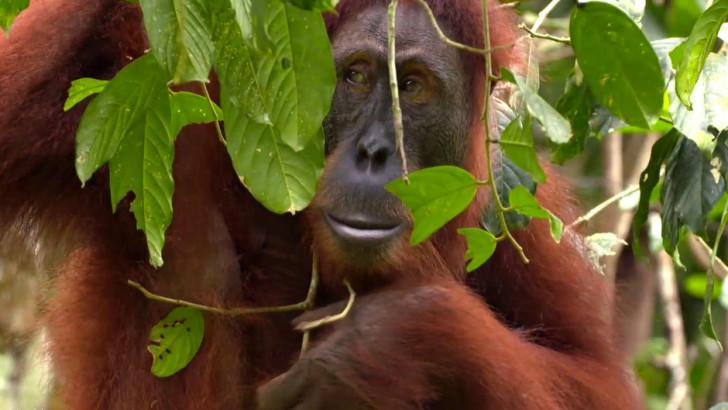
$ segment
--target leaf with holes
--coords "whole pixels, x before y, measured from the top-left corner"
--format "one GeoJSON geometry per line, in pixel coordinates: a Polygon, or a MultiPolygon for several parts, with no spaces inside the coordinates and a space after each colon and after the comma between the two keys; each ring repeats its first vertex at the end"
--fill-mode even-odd
{"type": "Polygon", "coordinates": [[[176,307],[165,318],[152,327],[149,336],[148,351],[152,354],[153,360],[151,371],[154,376],[162,378],[172,376],[187,366],[195,356],[201,346],[204,335],[204,316],[199,310],[188,307],[176,307]]]}
{"type": "Polygon", "coordinates": [[[418,170],[409,174],[409,184],[402,179],[398,179],[390,182],[385,186],[388,191],[396,195],[412,212],[414,225],[410,240],[412,246],[421,243],[452,219],[465,210],[475,196],[478,186],[474,177],[467,171],[461,168],[453,166],[440,166],[418,170]]]}
{"type": "Polygon", "coordinates": [[[574,51],[585,79],[597,100],[612,112],[632,125],[648,129],[657,120],[662,108],[665,85],[658,59],[652,47],[642,31],[631,18],[621,10],[612,5],[599,2],[591,2],[577,6],[572,13],[570,25],[570,35],[574,51]]]}
{"type": "Polygon", "coordinates": [[[497,241],[493,234],[483,229],[471,228],[462,228],[457,231],[466,238],[468,248],[465,255],[466,260],[469,262],[466,268],[468,272],[472,272],[481,266],[490,259],[496,249],[497,241]]]}

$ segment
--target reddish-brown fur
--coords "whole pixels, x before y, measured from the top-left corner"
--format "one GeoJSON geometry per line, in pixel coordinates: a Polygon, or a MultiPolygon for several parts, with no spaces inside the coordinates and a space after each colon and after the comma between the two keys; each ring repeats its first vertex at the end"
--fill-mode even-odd
{"type": "MultiPolygon", "coordinates": [[[[83,76],[108,78],[146,47],[137,8],[112,0],[34,0],[0,44],[0,232],[9,230],[45,244],[47,262],[58,270],[47,319],[53,365],[63,401],[68,409],[233,409],[254,407],[252,393],[258,383],[285,370],[296,357],[300,339],[289,327],[290,315],[232,319],[208,315],[206,335],[201,352],[186,370],[167,380],[150,376],[151,357],[145,350],[147,331],[171,307],[147,300],[124,283],[132,278],[158,293],[213,305],[262,306],[286,304],[302,300],[307,289],[310,260],[306,244],[290,241],[303,235],[298,218],[274,216],[262,209],[240,186],[225,153],[210,127],[187,127],[176,144],[174,214],[164,254],[165,266],[155,272],[147,266],[144,242],[125,203],[115,215],[110,211],[106,175],[101,171],[82,191],[73,171],[73,137],[83,106],[63,114],[62,107],[70,81],[83,76]]],[[[558,245],[551,241],[546,224],[538,221],[517,235],[532,262],[525,266],[509,244],[501,244],[490,263],[466,279],[463,273],[464,244],[454,228],[478,224],[487,197],[485,193],[464,213],[428,243],[415,249],[399,246],[397,262],[379,270],[396,279],[392,287],[362,297],[356,306],[376,307],[387,294],[404,295],[391,303],[402,308],[382,318],[391,348],[375,358],[361,353],[349,366],[369,371],[346,373],[374,407],[385,409],[411,408],[439,395],[425,374],[435,368],[443,375],[458,373],[471,381],[462,387],[466,402],[457,408],[527,409],[631,409],[634,405],[622,355],[615,349],[611,313],[611,286],[592,271],[582,254],[580,238],[570,233],[558,245]],[[408,304],[408,294],[417,295],[423,282],[439,297],[427,308],[408,304]],[[400,337],[416,344],[396,343],[400,337]]],[[[433,9],[453,37],[476,46],[481,46],[479,2],[467,0],[432,0],[433,9]]],[[[538,196],[547,207],[569,221],[575,215],[566,187],[553,175],[547,185],[539,187],[538,196]]],[[[493,6],[491,16],[494,44],[509,45],[518,39],[510,12],[493,6]]],[[[474,106],[468,168],[484,176],[480,106],[474,106]]],[[[496,66],[522,66],[518,46],[495,51],[496,66]]],[[[317,243],[322,253],[322,269],[328,283],[336,283],[335,258],[317,243]]],[[[339,20],[347,18],[376,1],[348,0],[339,8],[339,20]]],[[[473,57],[473,87],[476,102],[481,100],[482,64],[473,57]]],[[[327,19],[330,30],[336,31],[337,18],[327,19]]]]}

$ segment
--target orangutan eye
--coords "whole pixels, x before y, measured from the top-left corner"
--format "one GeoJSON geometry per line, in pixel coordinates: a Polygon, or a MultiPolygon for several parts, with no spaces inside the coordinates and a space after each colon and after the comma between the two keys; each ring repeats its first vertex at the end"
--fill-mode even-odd
{"type": "Polygon", "coordinates": [[[422,82],[417,79],[412,77],[409,77],[404,79],[404,80],[400,82],[400,88],[402,92],[407,93],[414,94],[418,93],[422,90],[423,86],[422,82]]]}
{"type": "Polygon", "coordinates": [[[368,81],[366,74],[360,71],[353,69],[348,69],[345,75],[345,79],[349,84],[362,86],[367,85],[368,81]]]}

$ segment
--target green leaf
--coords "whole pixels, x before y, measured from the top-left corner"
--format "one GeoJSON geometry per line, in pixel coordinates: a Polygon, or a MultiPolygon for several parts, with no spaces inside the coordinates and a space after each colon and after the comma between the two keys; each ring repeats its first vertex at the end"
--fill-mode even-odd
{"type": "Polygon", "coordinates": [[[537,90],[530,86],[525,78],[514,74],[514,78],[522,94],[529,112],[541,125],[548,138],[554,143],[561,144],[568,142],[572,135],[571,127],[568,121],[539,95],[537,90]]]}
{"type": "Polygon", "coordinates": [[[68,92],[68,97],[63,108],[66,112],[88,97],[102,92],[108,83],[108,81],[91,78],[85,77],[87,78],[80,78],[72,82],[68,92]]]}
{"type": "MultiPolygon", "coordinates": [[[[29,6],[29,0],[2,0],[0,3],[0,29],[7,31],[10,26],[17,15],[19,13],[23,10],[29,6]]],[[[0,36],[2,36],[1,32],[0,36]]]]}
{"type": "MultiPolygon", "coordinates": [[[[88,106],[81,120],[77,134],[76,167],[81,182],[86,182],[98,168],[108,162],[112,206],[114,210],[119,202],[130,192],[134,193],[131,210],[135,217],[138,228],[146,234],[151,266],[162,266],[162,251],[165,241],[165,233],[172,219],[172,198],[174,187],[172,172],[175,138],[183,126],[192,123],[203,123],[213,121],[215,117],[207,99],[191,93],[181,93],[171,94],[167,87],[166,74],[151,55],[145,55],[125,67],[88,106]]],[[[218,117],[222,114],[216,107],[218,117]]]]}
{"type": "Polygon", "coordinates": [[[685,106],[689,107],[693,107],[690,98],[708,56],[714,47],[715,41],[721,26],[725,22],[728,17],[728,0],[718,0],[699,17],[695,24],[687,40],[682,60],[677,70],[676,83],[676,88],[677,94],[685,106]]]}
{"type": "Polygon", "coordinates": [[[642,20],[645,10],[645,1],[625,0],[584,0],[579,2],[581,3],[600,2],[609,4],[614,6],[618,8],[628,15],[635,23],[639,24],[642,20]]]}
{"type": "Polygon", "coordinates": [[[510,123],[502,134],[499,141],[502,148],[505,153],[511,160],[515,164],[525,171],[537,182],[544,182],[546,178],[545,174],[539,163],[534,146],[533,137],[531,126],[531,120],[530,116],[526,116],[522,125],[519,117],[510,123]]]}
{"type": "MultiPolygon", "coordinates": [[[[521,186],[525,187],[530,193],[535,193],[537,185],[528,174],[517,166],[505,156],[501,156],[494,164],[494,175],[496,188],[503,204],[505,207],[509,207],[509,194],[512,189],[521,186]]],[[[494,201],[490,201],[483,215],[482,225],[490,232],[497,236],[502,234],[502,230],[494,201]]],[[[516,229],[525,228],[528,224],[530,220],[527,216],[519,214],[510,210],[505,215],[506,222],[509,229],[516,229]]]]}
{"type": "Polygon", "coordinates": [[[179,123],[179,127],[189,124],[200,124],[209,123],[217,120],[222,122],[223,118],[223,111],[217,104],[200,95],[188,92],[171,93],[170,99],[174,119],[179,123]]]}
{"type": "Polygon", "coordinates": [[[658,59],[654,51],[644,34],[632,19],[619,9],[606,3],[594,2],[578,6],[572,13],[570,27],[570,35],[574,51],[587,83],[597,100],[612,112],[632,125],[648,129],[657,120],[662,108],[665,85],[658,59]]]}
{"type": "Polygon", "coordinates": [[[682,228],[686,227],[696,234],[703,231],[707,216],[725,189],[725,180],[692,140],[683,137],[676,145],[667,161],[666,170],[662,194],[663,244],[668,253],[673,253],[680,237],[682,228]]]}
{"type": "Polygon", "coordinates": [[[245,97],[236,102],[250,119],[266,127],[272,127],[280,140],[297,151],[302,149],[316,136],[329,109],[336,83],[336,75],[327,33],[320,13],[302,10],[283,3],[279,0],[271,0],[260,4],[264,9],[260,12],[272,42],[272,49],[268,52],[259,52],[238,43],[230,45],[230,41],[239,41],[240,32],[223,25],[215,43],[219,49],[217,69],[236,81],[238,87],[245,88],[235,94],[245,97]]]}
{"type": "Polygon", "coordinates": [[[662,39],[654,40],[650,42],[657,56],[663,75],[664,79],[670,79],[673,74],[673,61],[671,54],[684,42],[684,38],[664,38],[662,39]]]}
{"type": "MultiPolygon", "coordinates": [[[[687,294],[701,300],[705,298],[707,287],[707,278],[705,273],[695,273],[687,276],[683,281],[683,288],[687,294]]],[[[712,299],[716,299],[722,293],[722,282],[718,282],[717,286],[713,286],[712,299]]]]}
{"type": "Polygon", "coordinates": [[[173,83],[177,84],[192,81],[207,81],[212,64],[214,51],[212,42],[209,18],[206,0],[140,0],[144,18],[144,23],[153,54],[171,77],[173,83]]]}
{"type": "Polygon", "coordinates": [[[674,124],[684,135],[693,140],[702,148],[709,152],[714,140],[710,131],[711,127],[720,130],[728,128],[728,75],[728,57],[716,54],[710,54],[707,59],[691,96],[692,110],[681,103],[671,82],[668,92],[670,97],[670,111],[674,124]]]}
{"type": "Polygon", "coordinates": [[[662,165],[672,152],[681,135],[677,130],[673,130],[659,139],[653,146],[648,164],[641,174],[639,182],[640,188],[640,195],[639,204],[636,211],[633,223],[633,244],[639,244],[642,228],[647,220],[649,209],[650,199],[653,191],[659,182],[660,178],[660,173],[662,165]]]}
{"type": "Polygon", "coordinates": [[[439,166],[419,170],[409,174],[409,185],[401,179],[394,180],[385,185],[386,189],[397,196],[412,212],[414,225],[410,240],[411,245],[415,245],[422,242],[452,219],[465,210],[475,196],[478,185],[474,177],[464,169],[453,166],[439,166]]]}
{"type": "Polygon", "coordinates": [[[218,50],[216,68],[221,86],[221,103],[225,116],[227,147],[235,168],[243,183],[257,200],[275,213],[295,212],[306,207],[314,195],[316,183],[323,167],[323,136],[320,126],[328,110],[336,79],[325,29],[319,15],[314,16],[290,6],[284,6],[277,0],[268,3],[269,28],[277,48],[276,54],[257,54],[243,43],[239,29],[232,16],[218,25],[215,37],[218,50]],[[328,45],[321,47],[311,47],[301,41],[328,45]],[[302,32],[307,26],[308,32],[302,32]],[[316,135],[305,135],[312,132],[316,135]]]}
{"type": "Polygon", "coordinates": [[[97,169],[110,160],[116,152],[121,142],[135,124],[145,118],[148,110],[158,103],[159,89],[165,86],[166,80],[164,74],[152,56],[146,55],[134,61],[121,70],[99,95],[91,102],[81,118],[76,138],[76,171],[81,181],[85,183],[97,169]]]}
{"type": "Polygon", "coordinates": [[[563,233],[563,222],[552,213],[541,206],[533,194],[526,188],[522,186],[518,186],[511,190],[509,194],[509,203],[513,210],[520,214],[534,218],[549,220],[552,238],[557,242],[559,242],[563,233]]]}
{"type": "Polygon", "coordinates": [[[171,376],[183,369],[192,361],[201,346],[204,335],[204,316],[199,310],[188,307],[177,307],[151,329],[147,349],[152,354],[153,360],[151,371],[154,376],[162,378],[171,376]]]}
{"type": "Polygon", "coordinates": [[[483,229],[471,228],[462,228],[458,229],[458,233],[465,236],[468,248],[465,255],[466,261],[470,261],[469,262],[466,268],[468,272],[472,272],[485,263],[493,254],[496,248],[497,242],[496,238],[489,232],[483,229]]]}
{"type": "Polygon", "coordinates": [[[585,82],[577,83],[573,75],[568,80],[565,94],[560,98],[556,106],[557,111],[569,120],[573,133],[573,135],[569,142],[562,144],[552,144],[551,161],[561,164],[581,153],[584,149],[587,138],[591,135],[590,119],[594,110],[593,96],[585,82]]]}
{"type": "Polygon", "coordinates": [[[339,1],[340,0],[286,0],[286,2],[303,9],[321,12],[332,11],[334,10],[339,1]]]}
{"type": "Polygon", "coordinates": [[[76,170],[82,182],[86,182],[97,169],[109,161],[111,199],[114,210],[119,201],[130,191],[134,192],[135,198],[131,205],[139,229],[145,231],[151,265],[157,267],[162,265],[162,250],[165,240],[165,233],[172,217],[172,193],[175,185],[172,176],[172,161],[174,154],[174,139],[178,130],[173,130],[170,106],[165,74],[151,55],[146,55],[128,65],[108,84],[102,93],[90,103],[81,120],[76,139],[76,170]]]}
{"type": "Polygon", "coordinates": [[[712,406],[709,410],[728,410],[728,402],[723,402],[725,403],[719,403],[712,406]]]}
{"type": "Polygon", "coordinates": [[[151,266],[158,267],[163,264],[162,251],[165,241],[165,233],[172,219],[172,197],[174,189],[174,182],[172,174],[172,167],[174,155],[174,141],[179,129],[173,129],[168,91],[164,85],[160,83],[153,105],[148,106],[142,118],[134,124],[120,144],[117,152],[109,162],[110,185],[112,206],[115,212],[118,203],[130,192],[136,194],[131,204],[131,210],[135,217],[137,229],[145,231],[151,266]]]}

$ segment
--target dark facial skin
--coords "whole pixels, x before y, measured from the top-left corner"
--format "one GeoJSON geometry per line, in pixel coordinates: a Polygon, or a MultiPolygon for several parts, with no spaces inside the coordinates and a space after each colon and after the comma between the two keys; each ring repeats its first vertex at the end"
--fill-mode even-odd
{"type": "MultiPolygon", "coordinates": [[[[344,22],[332,40],[338,80],[331,111],[325,124],[328,163],[321,185],[318,207],[327,226],[327,233],[343,254],[368,262],[387,250],[393,241],[409,232],[409,216],[400,201],[383,188],[386,183],[401,176],[402,166],[396,146],[392,120],[392,106],[387,63],[387,6],[372,6],[364,12],[344,22]]],[[[464,60],[460,52],[441,42],[423,9],[415,4],[400,4],[396,37],[398,77],[405,138],[404,143],[410,172],[421,168],[449,164],[462,165],[467,147],[471,101],[464,60]]]]}

